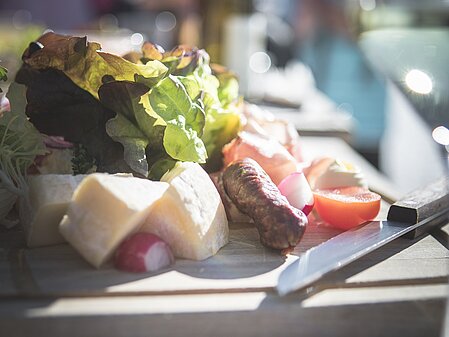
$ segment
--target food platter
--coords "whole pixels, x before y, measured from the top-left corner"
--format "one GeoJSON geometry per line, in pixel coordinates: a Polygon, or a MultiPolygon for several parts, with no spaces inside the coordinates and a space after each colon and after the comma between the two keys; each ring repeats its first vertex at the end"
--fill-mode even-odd
{"type": "MultiPolygon", "coordinates": [[[[5,293],[47,294],[91,293],[96,294],[127,291],[158,292],[206,291],[210,289],[263,289],[273,287],[286,262],[340,232],[316,220],[316,214],[312,214],[304,236],[308,213],[313,206],[313,196],[300,164],[327,153],[312,150],[300,141],[296,130],[287,122],[278,120],[270,114],[236,106],[242,102],[235,90],[235,75],[218,71],[212,74],[205,51],[180,47],[166,53],[153,44],[144,44],[142,58],[133,63],[124,58],[100,51],[98,44],[86,42],[85,38],[66,37],[47,32],[24,52],[24,64],[17,77],[17,81],[26,85],[27,110],[17,111],[19,94],[11,101],[12,107],[2,120],[4,137],[14,145],[35,146],[22,174],[11,175],[10,180],[21,189],[19,208],[29,247],[46,246],[32,241],[29,234],[36,230],[45,234],[42,223],[51,219],[37,222],[36,215],[58,204],[58,200],[33,208],[32,203],[40,198],[25,179],[31,168],[37,170],[34,177],[43,180],[37,190],[43,195],[58,194],[72,186],[65,207],[58,207],[58,216],[52,216],[53,227],[70,243],[29,249],[21,245],[9,252],[3,268],[10,271],[9,276],[12,286],[4,288],[5,293]],[[139,229],[159,236],[167,242],[179,260],[174,266],[148,274],[134,275],[113,270],[111,260],[119,245],[139,229]],[[246,210],[241,207],[238,193],[228,195],[239,209],[251,217],[254,223],[236,222],[228,213],[226,218],[223,194],[219,194],[205,170],[216,171],[210,165],[222,168],[225,193],[229,191],[225,174],[234,166],[239,167],[248,156],[257,167],[256,185],[260,188],[253,197],[250,192],[241,198],[254,199],[246,210]],[[84,173],[78,188],[70,182],[51,189],[43,179],[54,179],[41,170],[43,161],[61,149],[73,152],[71,174],[84,173]],[[282,203],[287,211],[290,223],[282,228],[276,216],[261,228],[262,220],[249,212],[252,206],[259,207],[267,185],[274,193],[265,212],[273,212],[282,203]],[[285,176],[300,174],[311,198],[301,206],[296,205],[279,189],[285,176]],[[68,105],[53,101],[52,90],[60,91],[59,81],[69,88],[62,96],[70,99],[82,97],[83,105],[68,105]],[[48,86],[43,103],[37,93],[48,86]],[[98,270],[89,268],[73,248],[98,270]],[[85,113],[92,117],[102,115],[93,124],[85,113]],[[273,137],[274,130],[281,130],[280,138],[273,137]],[[84,164],[89,164],[86,172],[80,172],[84,164]],[[108,173],[90,174],[92,169],[108,173]],[[115,212],[116,207],[123,208],[121,212],[115,212]],[[225,92],[220,97],[219,87],[225,92]]],[[[370,193],[364,179],[358,178],[357,158],[349,158],[350,166],[336,161],[334,152],[325,172],[336,166],[338,176],[370,193]]],[[[243,190],[248,179],[237,180],[250,171],[246,166],[237,171],[235,191],[243,190]]],[[[370,220],[379,212],[380,197],[376,196],[375,213],[362,221],[370,220]]],[[[65,240],[59,239],[45,244],[56,244],[65,240]]],[[[18,90],[15,83],[10,91],[18,90]]]]}
{"type": "MultiPolygon", "coordinates": [[[[21,232],[9,232],[4,238],[12,249],[3,248],[5,253],[0,261],[0,268],[3,278],[0,294],[7,297],[39,296],[99,296],[159,294],[195,294],[223,292],[228,293],[238,291],[251,292],[271,290],[275,288],[279,275],[291,259],[296,259],[300,254],[340,233],[340,230],[324,227],[312,222],[308,226],[301,242],[289,256],[283,257],[277,252],[264,247],[260,243],[257,231],[251,223],[230,223],[230,242],[220,250],[218,254],[204,261],[195,261],[178,259],[173,266],[155,273],[131,274],[117,271],[109,264],[96,271],[77,254],[75,250],[66,244],[30,249],[26,249],[21,232]]],[[[303,138],[307,150],[305,156],[313,156],[317,152],[338,154],[343,158],[363,167],[369,174],[370,181],[380,190],[388,186],[388,181],[358,155],[343,141],[335,138],[303,138]]],[[[384,218],[388,207],[388,203],[383,203],[379,218],[384,218]]]]}

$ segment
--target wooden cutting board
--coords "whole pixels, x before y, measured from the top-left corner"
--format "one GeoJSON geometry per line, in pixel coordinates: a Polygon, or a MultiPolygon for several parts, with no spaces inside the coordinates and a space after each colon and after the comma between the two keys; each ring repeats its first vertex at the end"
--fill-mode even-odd
{"type": "MultiPolygon", "coordinates": [[[[26,249],[20,232],[0,232],[0,296],[98,296],[109,295],[197,293],[243,291],[262,291],[273,288],[276,284],[279,275],[289,262],[308,249],[321,243],[341,232],[311,221],[302,240],[292,254],[286,257],[261,245],[257,231],[251,223],[230,223],[230,242],[220,250],[218,254],[204,261],[177,260],[174,266],[156,273],[135,274],[116,271],[110,264],[96,270],[86,262],[68,244],[32,249],[26,249]]],[[[306,158],[313,158],[318,154],[327,155],[327,151],[338,157],[360,166],[377,190],[390,191],[384,178],[343,142],[332,138],[326,139],[321,138],[315,139],[303,138],[304,146],[311,153],[304,153],[306,158]]],[[[389,204],[384,203],[378,218],[385,219],[389,204]]]]}
{"type": "Polygon", "coordinates": [[[29,249],[23,247],[1,248],[0,261],[0,296],[71,296],[142,293],[148,294],[159,293],[194,293],[241,290],[256,291],[274,287],[280,272],[285,268],[286,262],[314,246],[341,232],[315,223],[310,224],[301,242],[292,254],[286,257],[273,250],[267,249],[260,244],[258,234],[252,223],[232,223],[230,227],[230,242],[214,256],[203,261],[195,261],[178,259],[173,267],[154,273],[135,274],[118,271],[109,264],[97,270],[84,261],[76,251],[67,244],[39,248],[29,249]]]}

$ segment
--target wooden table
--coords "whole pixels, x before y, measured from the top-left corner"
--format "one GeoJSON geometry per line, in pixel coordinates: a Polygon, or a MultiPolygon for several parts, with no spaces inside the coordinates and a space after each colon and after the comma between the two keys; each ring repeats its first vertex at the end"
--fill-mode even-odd
{"type": "MultiPolygon", "coordinates": [[[[277,277],[291,259],[339,232],[313,223],[309,227],[301,243],[290,256],[284,258],[260,245],[257,233],[250,224],[231,224],[231,241],[217,255],[203,262],[178,260],[173,268],[154,275],[120,273],[108,266],[98,270],[91,269],[67,244],[30,250],[25,249],[20,231],[0,232],[0,336],[248,336],[440,336],[448,293],[449,257],[448,246],[449,224],[415,240],[399,239],[317,282],[311,287],[281,298],[274,291],[277,277]]],[[[376,189],[385,191],[394,199],[394,190],[388,190],[388,182],[341,140],[330,138],[303,138],[307,156],[329,153],[361,165],[376,189]]],[[[385,204],[379,217],[383,218],[388,205],[385,204]]]]}

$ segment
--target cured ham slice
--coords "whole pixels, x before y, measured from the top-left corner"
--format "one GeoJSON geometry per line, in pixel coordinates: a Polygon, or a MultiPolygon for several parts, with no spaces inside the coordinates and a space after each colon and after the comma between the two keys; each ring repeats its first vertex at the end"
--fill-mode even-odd
{"type": "Polygon", "coordinates": [[[253,133],[243,131],[232,141],[223,147],[224,162],[225,166],[237,160],[241,160],[246,158],[250,158],[256,161],[265,171],[276,185],[280,183],[285,177],[292,173],[297,171],[297,162],[293,156],[274,138],[253,133]]]}

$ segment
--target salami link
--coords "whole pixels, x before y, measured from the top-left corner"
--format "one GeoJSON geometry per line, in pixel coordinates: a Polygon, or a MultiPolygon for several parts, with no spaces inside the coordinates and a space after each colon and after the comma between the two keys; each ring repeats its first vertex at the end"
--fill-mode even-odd
{"type": "Polygon", "coordinates": [[[259,232],[261,243],[270,248],[287,250],[293,248],[299,241],[304,233],[307,222],[307,218],[303,212],[291,206],[272,181],[258,163],[251,159],[247,158],[233,163],[226,168],[223,174],[223,182],[226,192],[230,198],[237,206],[239,210],[251,217],[254,221],[259,232]]]}

